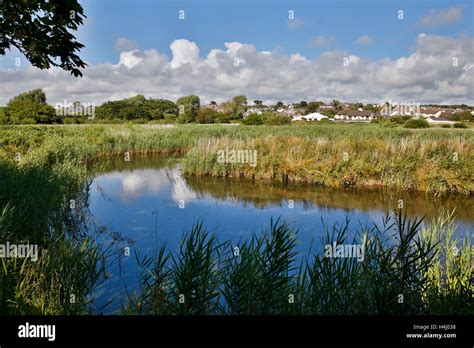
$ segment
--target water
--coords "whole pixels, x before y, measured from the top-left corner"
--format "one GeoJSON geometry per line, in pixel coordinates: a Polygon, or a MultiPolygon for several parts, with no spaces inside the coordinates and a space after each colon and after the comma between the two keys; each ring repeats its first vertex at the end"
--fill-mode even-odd
{"type": "Polygon", "coordinates": [[[307,253],[311,245],[316,249],[321,248],[320,241],[326,227],[342,223],[349,218],[351,233],[361,226],[381,225],[384,217],[395,209],[401,198],[409,216],[426,216],[427,222],[442,208],[450,210],[455,208],[458,219],[458,235],[462,236],[474,226],[474,198],[452,197],[437,199],[421,193],[411,193],[382,190],[337,190],[311,186],[277,185],[219,178],[186,178],[181,175],[179,161],[156,157],[145,157],[126,162],[119,158],[108,161],[103,169],[97,174],[90,187],[89,208],[96,226],[103,226],[107,231],[120,233],[130,244],[131,255],[109,269],[111,277],[94,293],[99,307],[112,300],[104,312],[113,313],[119,310],[128,293],[138,289],[138,270],[135,251],[143,255],[153,252],[161,243],[166,243],[169,249],[177,248],[183,232],[188,231],[197,220],[202,219],[208,230],[216,232],[220,240],[237,242],[241,239],[248,239],[254,233],[258,234],[268,228],[271,219],[280,218],[298,229],[298,248],[302,255],[307,253]]]}

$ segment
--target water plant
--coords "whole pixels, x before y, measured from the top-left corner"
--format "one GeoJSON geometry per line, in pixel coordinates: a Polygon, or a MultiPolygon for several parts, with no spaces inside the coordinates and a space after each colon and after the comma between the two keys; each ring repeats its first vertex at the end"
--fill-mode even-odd
{"type": "Polygon", "coordinates": [[[357,231],[353,239],[349,241],[349,221],[327,230],[321,245],[344,245],[348,243],[362,247],[364,251],[362,260],[352,257],[329,257],[316,248],[311,255],[302,257],[296,251],[297,232],[282,221],[271,221],[269,230],[237,244],[221,243],[203,227],[202,221],[194,225],[190,233],[185,234],[180,249],[175,253],[167,252],[161,247],[154,264],[152,255],[145,265],[149,266],[146,281],[142,283],[142,294],[135,294],[135,298],[127,303],[126,314],[164,314],[274,315],[377,314],[473,314],[473,294],[472,273],[474,250],[468,237],[462,242],[452,238],[454,222],[452,213],[442,212],[438,220],[424,226],[421,219],[410,220],[401,211],[387,217],[381,226],[366,226],[357,231]],[[146,308],[136,305],[145,297],[146,308]],[[452,245],[459,247],[454,255],[452,245]],[[177,300],[180,294],[185,294],[181,301],[177,300]],[[163,303],[168,303],[164,311],[163,303]]]}

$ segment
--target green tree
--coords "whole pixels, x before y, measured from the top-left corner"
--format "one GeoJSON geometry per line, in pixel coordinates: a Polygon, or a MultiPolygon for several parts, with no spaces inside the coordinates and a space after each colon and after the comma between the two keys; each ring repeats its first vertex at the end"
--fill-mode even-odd
{"type": "Polygon", "coordinates": [[[120,111],[124,106],[125,108],[125,103],[122,101],[108,101],[97,107],[96,108],[95,113],[95,117],[98,119],[103,119],[110,120],[115,118],[119,118],[120,111]]]}
{"type": "Polygon", "coordinates": [[[319,109],[321,105],[321,103],[320,102],[316,102],[312,101],[313,102],[308,103],[306,108],[306,112],[307,114],[317,112],[319,109]]]}
{"type": "Polygon", "coordinates": [[[255,106],[259,108],[261,108],[263,106],[263,102],[260,100],[255,100],[253,101],[255,106]]]}
{"type": "Polygon", "coordinates": [[[343,107],[343,105],[337,100],[333,100],[331,103],[332,108],[333,108],[335,112],[336,110],[336,114],[341,111],[342,111],[343,107]]]}
{"type": "Polygon", "coordinates": [[[198,113],[197,117],[196,122],[203,124],[208,123],[219,123],[219,121],[225,117],[225,115],[217,111],[210,108],[201,108],[198,113]]]}
{"type": "Polygon", "coordinates": [[[200,108],[200,100],[198,96],[194,95],[191,95],[179,98],[176,103],[178,107],[178,112],[179,116],[178,121],[180,123],[188,123],[195,122],[200,108]]]}
{"type": "Polygon", "coordinates": [[[121,107],[119,112],[118,115],[119,118],[129,120],[129,121],[142,119],[143,120],[150,120],[151,116],[149,112],[141,105],[137,103],[127,103],[122,107],[121,107]]]}
{"type": "Polygon", "coordinates": [[[35,66],[41,69],[47,69],[52,66],[56,66],[70,72],[75,76],[82,76],[80,69],[87,66],[76,53],[84,46],[78,42],[73,34],[83,22],[84,15],[82,7],[77,0],[19,0],[17,1],[0,1],[0,55],[3,55],[14,46],[35,66]]]}
{"type": "Polygon", "coordinates": [[[298,105],[298,107],[302,108],[306,108],[308,104],[306,101],[301,101],[298,105]]]}
{"type": "Polygon", "coordinates": [[[239,96],[235,96],[232,101],[237,105],[239,106],[243,106],[247,105],[247,100],[246,96],[240,95],[239,96]]]}
{"type": "Polygon", "coordinates": [[[178,109],[177,105],[173,102],[169,100],[163,99],[149,99],[145,101],[144,106],[150,115],[151,119],[163,119],[166,114],[171,114],[178,115],[178,109]]]}
{"type": "Polygon", "coordinates": [[[0,107],[0,124],[4,124],[8,123],[8,121],[6,117],[4,109],[5,109],[4,107],[0,107]]]}
{"type": "Polygon", "coordinates": [[[263,116],[255,113],[252,113],[243,119],[242,122],[245,125],[262,125],[264,122],[263,116]]]}
{"type": "Polygon", "coordinates": [[[323,109],[322,111],[321,109],[321,114],[322,114],[329,117],[330,118],[334,118],[335,114],[336,116],[336,111],[332,109],[323,109]]]}
{"type": "Polygon", "coordinates": [[[54,122],[58,123],[62,123],[62,118],[56,114],[56,112],[54,108],[46,103],[46,97],[44,92],[40,89],[36,89],[31,91],[23,93],[11,99],[8,103],[4,110],[5,116],[8,123],[44,123],[49,124],[54,122]]]}

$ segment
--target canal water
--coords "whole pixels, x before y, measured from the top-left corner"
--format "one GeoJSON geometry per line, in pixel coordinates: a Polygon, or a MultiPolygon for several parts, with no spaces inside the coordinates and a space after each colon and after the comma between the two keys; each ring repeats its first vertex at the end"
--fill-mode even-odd
{"type": "Polygon", "coordinates": [[[105,231],[100,241],[105,244],[110,243],[110,237],[120,235],[123,239],[122,247],[128,246],[131,253],[109,267],[110,278],[95,291],[96,305],[101,307],[110,302],[101,312],[108,313],[118,313],[128,294],[138,290],[139,270],[135,255],[150,255],[165,242],[169,250],[176,250],[183,233],[190,230],[195,222],[202,220],[208,231],[215,233],[221,241],[230,241],[234,243],[260,233],[269,227],[271,219],[279,219],[289,224],[297,231],[298,251],[303,255],[322,248],[321,239],[324,232],[349,220],[349,232],[354,235],[366,226],[370,228],[375,224],[381,226],[385,217],[402,203],[409,217],[425,217],[426,223],[437,215],[440,209],[456,210],[458,227],[456,234],[461,237],[467,233],[471,234],[474,226],[474,199],[469,197],[454,197],[435,198],[423,193],[409,193],[378,189],[374,190],[335,189],[311,186],[273,184],[221,178],[207,178],[183,177],[178,159],[155,157],[136,158],[126,162],[121,158],[109,159],[90,183],[88,207],[93,223],[93,228],[105,231]]]}

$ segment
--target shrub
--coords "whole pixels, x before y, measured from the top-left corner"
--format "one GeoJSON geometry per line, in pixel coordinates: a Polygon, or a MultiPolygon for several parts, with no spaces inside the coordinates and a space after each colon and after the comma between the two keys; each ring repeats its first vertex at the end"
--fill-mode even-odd
{"type": "Polygon", "coordinates": [[[422,119],[411,119],[407,121],[404,126],[407,128],[428,128],[429,126],[428,122],[426,120],[422,119]]]}
{"type": "Polygon", "coordinates": [[[172,123],[176,122],[177,116],[178,115],[172,114],[165,114],[164,116],[164,120],[168,123],[172,123]]]}
{"type": "Polygon", "coordinates": [[[460,123],[456,123],[452,126],[455,128],[468,128],[468,126],[466,124],[462,123],[458,122],[460,123]]]}
{"type": "Polygon", "coordinates": [[[273,113],[263,113],[262,117],[264,121],[264,124],[269,125],[281,125],[290,124],[291,122],[291,117],[287,116],[283,116],[273,113]]]}
{"type": "Polygon", "coordinates": [[[65,116],[63,120],[65,124],[81,124],[86,123],[87,119],[87,117],[71,117],[65,116]]]}
{"type": "Polygon", "coordinates": [[[242,123],[245,125],[262,125],[264,122],[262,115],[259,115],[255,113],[249,115],[242,120],[242,123]]]}
{"type": "Polygon", "coordinates": [[[196,120],[197,123],[205,124],[208,123],[214,123],[218,115],[217,111],[210,108],[201,108],[198,112],[196,120]]]}
{"type": "Polygon", "coordinates": [[[222,112],[219,112],[216,119],[215,123],[226,123],[224,124],[231,123],[229,122],[233,119],[232,115],[228,115],[222,112]]]}
{"type": "Polygon", "coordinates": [[[405,123],[412,118],[410,117],[412,116],[396,116],[389,118],[389,120],[392,123],[396,124],[400,124],[400,125],[405,123]]]}

